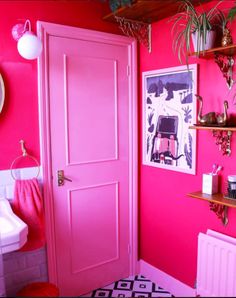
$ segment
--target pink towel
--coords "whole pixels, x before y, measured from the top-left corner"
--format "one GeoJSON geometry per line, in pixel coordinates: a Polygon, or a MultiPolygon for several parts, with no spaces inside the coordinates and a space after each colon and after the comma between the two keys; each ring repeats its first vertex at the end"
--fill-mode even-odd
{"type": "Polygon", "coordinates": [[[14,198],[12,204],[12,208],[15,214],[25,222],[28,226],[28,239],[26,243],[20,250],[25,251],[33,250],[41,247],[45,245],[45,229],[44,224],[43,201],[42,196],[39,187],[38,180],[35,178],[27,180],[16,180],[15,183],[14,198]]]}

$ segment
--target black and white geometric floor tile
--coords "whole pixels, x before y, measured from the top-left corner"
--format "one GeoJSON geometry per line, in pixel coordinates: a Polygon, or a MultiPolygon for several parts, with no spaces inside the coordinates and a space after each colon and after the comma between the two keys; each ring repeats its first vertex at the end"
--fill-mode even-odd
{"type": "Polygon", "coordinates": [[[174,297],[174,296],[143,276],[140,275],[135,276],[120,280],[114,283],[103,288],[97,289],[83,297],[174,297]]]}

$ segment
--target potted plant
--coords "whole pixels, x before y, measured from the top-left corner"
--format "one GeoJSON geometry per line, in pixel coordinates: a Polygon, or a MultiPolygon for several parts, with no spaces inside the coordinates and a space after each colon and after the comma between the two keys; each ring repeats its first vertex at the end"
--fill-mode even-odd
{"type": "Polygon", "coordinates": [[[222,27],[222,31],[223,37],[222,35],[221,45],[223,46],[227,46],[233,44],[233,40],[229,29],[229,23],[231,24],[234,19],[236,15],[236,2],[235,0],[234,6],[229,9],[228,13],[225,18],[223,18],[222,27]]]}
{"type": "Polygon", "coordinates": [[[215,28],[223,23],[224,17],[223,13],[218,9],[218,7],[222,1],[217,2],[215,6],[208,11],[196,10],[192,3],[188,0],[180,0],[179,12],[170,19],[173,21],[172,34],[174,31],[173,46],[173,50],[178,53],[178,57],[180,62],[182,63],[182,57],[185,57],[186,63],[188,62],[188,54],[190,51],[191,39],[194,46],[194,51],[198,56],[200,52],[206,50],[210,48],[214,45],[215,34],[215,28]]]}

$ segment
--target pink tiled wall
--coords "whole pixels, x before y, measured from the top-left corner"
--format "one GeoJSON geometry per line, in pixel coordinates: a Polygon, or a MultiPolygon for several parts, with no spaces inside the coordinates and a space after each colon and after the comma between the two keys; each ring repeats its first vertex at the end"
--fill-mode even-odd
{"type": "Polygon", "coordinates": [[[33,282],[42,281],[48,281],[47,266],[46,251],[45,247],[40,249],[28,252],[14,252],[3,255],[3,267],[4,271],[3,274],[5,282],[6,294],[9,297],[13,297],[16,295],[17,291],[29,283],[33,282]]]}

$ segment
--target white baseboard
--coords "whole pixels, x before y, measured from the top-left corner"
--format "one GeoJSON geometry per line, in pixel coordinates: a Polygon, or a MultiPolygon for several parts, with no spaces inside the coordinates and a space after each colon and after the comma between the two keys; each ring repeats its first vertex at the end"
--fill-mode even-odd
{"type": "Polygon", "coordinates": [[[146,277],[157,284],[157,285],[166,290],[176,297],[196,297],[196,289],[190,287],[169,275],[153,266],[142,260],[139,261],[140,270],[140,274],[146,277]]]}

